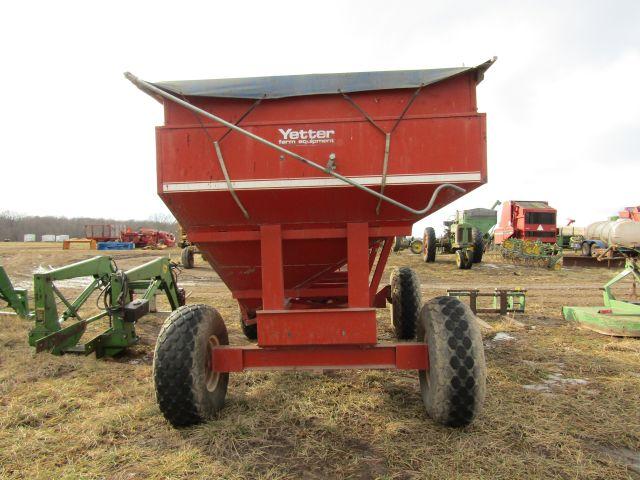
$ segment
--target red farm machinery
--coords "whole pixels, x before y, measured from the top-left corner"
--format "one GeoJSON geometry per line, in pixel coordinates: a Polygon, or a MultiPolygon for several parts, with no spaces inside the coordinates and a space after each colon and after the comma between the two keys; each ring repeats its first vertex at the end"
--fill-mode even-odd
{"type": "Polygon", "coordinates": [[[190,239],[215,270],[239,304],[242,330],[256,345],[230,346],[224,321],[216,309],[203,305],[180,306],[167,320],[159,336],[154,361],[156,395],[163,415],[176,427],[208,420],[224,405],[229,373],[255,370],[363,368],[417,370],[426,411],[438,422],[452,426],[466,426],[481,410],[485,389],[485,364],[482,340],[474,314],[455,297],[438,297],[422,305],[418,276],[409,268],[393,269],[389,285],[380,284],[394,237],[410,235],[412,224],[487,182],[485,115],[476,111],[476,87],[493,60],[477,66],[426,70],[147,83],[128,73],[126,78],[164,105],[165,124],[157,128],[157,191],[190,239]],[[376,308],[385,308],[389,301],[398,342],[378,343],[376,308]]]}
{"type": "Polygon", "coordinates": [[[547,201],[531,201],[509,200],[503,202],[501,215],[493,234],[493,242],[499,249],[503,257],[517,263],[521,263],[549,268],[560,267],[559,261],[562,257],[562,249],[557,246],[557,241],[556,210],[550,206],[547,201]]]}
{"type": "Polygon", "coordinates": [[[503,202],[503,205],[499,223],[494,231],[494,243],[500,245],[507,239],[530,240],[539,241],[543,243],[556,243],[556,210],[549,206],[548,202],[544,201],[526,201],[510,200],[503,202]]]}
{"type": "Polygon", "coordinates": [[[157,248],[172,247],[176,245],[176,240],[174,234],[169,232],[150,228],[140,228],[135,231],[129,228],[122,231],[120,237],[123,242],[129,242],[134,244],[136,248],[157,248]]]}

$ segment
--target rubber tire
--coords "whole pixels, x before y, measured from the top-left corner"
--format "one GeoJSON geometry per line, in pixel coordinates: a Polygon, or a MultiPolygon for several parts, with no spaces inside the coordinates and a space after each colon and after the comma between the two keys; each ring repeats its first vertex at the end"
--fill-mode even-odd
{"type": "Polygon", "coordinates": [[[187,269],[192,269],[194,266],[194,256],[193,249],[189,246],[184,248],[183,247],[181,254],[181,262],[184,268],[187,269]]]}
{"type": "Polygon", "coordinates": [[[484,244],[483,235],[481,231],[475,228],[473,228],[474,249],[472,259],[473,263],[481,263],[483,257],[484,249],[484,244]]]}
{"type": "Polygon", "coordinates": [[[426,227],[424,231],[423,240],[423,260],[427,263],[435,262],[436,256],[436,237],[435,230],[431,227],[426,227]]]}
{"type": "Polygon", "coordinates": [[[392,249],[394,253],[399,253],[402,249],[402,245],[404,237],[400,236],[395,236],[394,239],[393,245],[392,249]]]}
{"type": "Polygon", "coordinates": [[[456,261],[456,265],[458,269],[466,270],[471,268],[473,264],[473,260],[472,255],[469,255],[464,249],[460,249],[455,251],[456,261]]]}
{"type": "Polygon", "coordinates": [[[419,316],[421,305],[421,292],[420,283],[417,274],[410,267],[397,267],[392,270],[390,277],[391,295],[391,316],[396,336],[399,340],[410,340],[415,338],[417,321],[419,316]]]}
{"type": "Polygon", "coordinates": [[[588,257],[592,256],[591,249],[592,249],[592,245],[591,244],[587,242],[583,242],[581,248],[581,255],[587,257],[588,257]]]}
{"type": "Polygon", "coordinates": [[[419,370],[420,386],[423,400],[427,414],[436,422],[451,427],[463,427],[471,423],[481,412],[486,392],[486,366],[481,333],[474,315],[468,306],[454,297],[442,296],[433,299],[426,303],[422,309],[417,327],[417,340],[428,344],[429,358],[429,371],[419,370]]]}
{"type": "Polygon", "coordinates": [[[240,322],[242,331],[246,338],[251,341],[256,341],[258,337],[257,324],[246,325],[243,319],[243,316],[241,312],[240,317],[240,322]]]}
{"type": "Polygon", "coordinates": [[[472,252],[470,255],[469,251],[467,251],[466,258],[466,262],[464,268],[467,269],[471,269],[474,263],[473,260],[473,256],[472,252]]]}
{"type": "Polygon", "coordinates": [[[410,249],[413,254],[419,255],[423,253],[424,246],[422,240],[416,239],[410,243],[410,249]]]}
{"type": "Polygon", "coordinates": [[[153,366],[153,374],[157,401],[164,417],[175,427],[189,426],[209,420],[223,407],[227,389],[229,373],[220,373],[214,390],[208,390],[206,383],[209,338],[215,334],[220,345],[228,345],[228,334],[222,318],[216,310],[206,305],[190,305],[179,307],[167,318],[162,327],[156,345],[153,366]]]}

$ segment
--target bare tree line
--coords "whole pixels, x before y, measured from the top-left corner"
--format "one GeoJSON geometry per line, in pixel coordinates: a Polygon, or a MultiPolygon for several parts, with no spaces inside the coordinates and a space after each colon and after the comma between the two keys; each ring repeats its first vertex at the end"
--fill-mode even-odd
{"type": "Polygon", "coordinates": [[[25,234],[36,234],[36,240],[40,241],[42,235],[68,235],[72,238],[82,238],[85,234],[85,225],[107,224],[130,227],[135,230],[142,227],[151,228],[168,231],[177,234],[177,224],[174,218],[168,214],[156,214],[151,216],[146,220],[117,220],[113,219],[84,217],[72,218],[48,216],[29,216],[13,213],[9,211],[0,212],[0,240],[22,241],[25,234]]]}

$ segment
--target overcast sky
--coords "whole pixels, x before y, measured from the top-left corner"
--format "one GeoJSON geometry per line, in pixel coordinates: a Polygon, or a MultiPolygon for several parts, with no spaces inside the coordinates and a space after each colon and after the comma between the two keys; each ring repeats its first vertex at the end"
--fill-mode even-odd
{"type": "Polygon", "coordinates": [[[0,123],[2,135],[0,209],[27,214],[143,218],[167,211],[156,194],[154,126],[163,123],[161,107],[122,78],[126,69],[147,80],[163,80],[376,70],[413,69],[479,64],[495,55],[499,58],[478,88],[479,111],[487,112],[489,183],[427,219],[436,226],[457,208],[490,207],[494,200],[511,198],[547,200],[558,210],[558,223],[571,216],[580,226],[616,213],[623,206],[640,204],[637,185],[640,178],[640,1],[436,2],[432,1],[252,2],[129,1],[125,2],[2,2],[0,9],[0,38],[4,73],[0,77],[2,100],[0,123]]]}

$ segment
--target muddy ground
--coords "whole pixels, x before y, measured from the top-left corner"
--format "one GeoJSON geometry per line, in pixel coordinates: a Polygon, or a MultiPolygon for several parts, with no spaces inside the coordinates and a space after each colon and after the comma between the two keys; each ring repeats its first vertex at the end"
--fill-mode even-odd
{"type": "MultiPolygon", "coordinates": [[[[215,422],[181,431],[170,427],[160,413],[154,399],[151,368],[155,338],[166,314],[148,315],[137,325],[143,342],[119,358],[106,360],[70,355],[35,354],[26,342],[30,323],[15,316],[0,314],[0,478],[11,478],[261,478],[640,478],[640,340],[614,338],[579,329],[563,320],[560,311],[563,305],[600,305],[600,288],[615,272],[604,269],[575,267],[554,271],[506,264],[491,256],[468,272],[455,269],[452,256],[440,256],[435,264],[424,264],[419,257],[404,252],[392,255],[388,266],[409,265],[416,269],[423,284],[423,300],[445,293],[447,288],[469,287],[490,290],[498,286],[527,288],[527,312],[517,316],[481,315],[492,327],[483,331],[488,367],[488,390],[484,412],[473,425],[457,431],[434,424],[424,413],[415,372],[373,371],[337,371],[321,373],[255,372],[231,375],[226,406],[215,422]]],[[[33,272],[91,257],[97,253],[84,250],[62,251],[59,244],[0,243],[0,262],[18,286],[30,287],[33,272]]],[[[189,293],[188,303],[206,303],[216,307],[226,320],[231,344],[247,344],[239,328],[238,309],[225,286],[207,265],[198,258],[194,269],[181,271],[180,281],[189,293]]],[[[179,260],[178,249],[160,251],[112,252],[119,267],[125,269],[162,254],[179,260]]],[[[388,310],[378,310],[379,340],[393,339],[388,310]]],[[[64,293],[78,292],[83,282],[61,284],[64,293]]],[[[161,300],[161,311],[169,306],[161,300]]]]}

